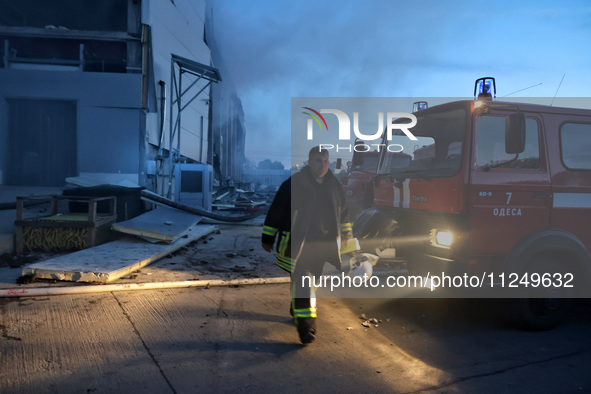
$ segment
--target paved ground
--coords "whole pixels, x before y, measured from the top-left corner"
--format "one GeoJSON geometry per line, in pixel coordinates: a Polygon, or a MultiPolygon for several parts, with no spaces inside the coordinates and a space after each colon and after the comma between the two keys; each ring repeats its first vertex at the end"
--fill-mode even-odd
{"type": "Polygon", "coordinates": [[[534,333],[515,330],[502,324],[489,313],[489,307],[478,302],[458,300],[354,300],[320,299],[317,342],[305,347],[298,343],[296,332],[287,310],[289,285],[264,285],[232,288],[184,289],[11,299],[0,299],[0,393],[67,393],[138,392],[145,393],[260,392],[265,393],[288,392],[404,393],[431,392],[457,393],[472,392],[487,393],[510,392],[568,393],[589,392],[591,384],[588,368],[591,362],[590,307],[581,304],[563,326],[550,332],[534,333]],[[378,326],[362,327],[360,314],[383,320],[378,326]]]}
{"type": "MultiPolygon", "coordinates": [[[[288,311],[289,285],[271,285],[173,289],[0,299],[0,393],[116,393],[285,392],[463,393],[468,392],[491,393],[510,392],[568,393],[591,392],[591,336],[591,305],[579,301],[564,325],[552,331],[537,333],[521,331],[502,322],[499,304],[486,300],[407,299],[319,299],[318,340],[310,346],[301,346],[288,311]],[[377,325],[363,326],[361,316],[381,320],[377,325]]],[[[219,234],[213,234],[127,277],[119,279],[116,284],[194,280],[286,277],[274,264],[274,258],[259,247],[260,226],[222,226],[219,234]]],[[[24,262],[47,256],[31,253],[23,259],[0,261],[0,287],[24,287],[86,286],[81,284],[37,282],[21,285],[15,283],[24,262]]]]}

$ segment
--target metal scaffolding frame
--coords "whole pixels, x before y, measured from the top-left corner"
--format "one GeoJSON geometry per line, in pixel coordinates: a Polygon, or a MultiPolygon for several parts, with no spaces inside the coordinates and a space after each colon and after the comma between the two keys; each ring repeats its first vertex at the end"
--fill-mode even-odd
{"type": "MultiPolygon", "coordinates": [[[[165,196],[170,199],[172,195],[172,181],[176,164],[180,161],[181,127],[181,115],[183,110],[188,106],[209,87],[212,82],[216,83],[221,81],[221,75],[217,69],[173,54],[171,54],[171,76],[169,110],[169,136],[168,157],[162,161],[162,165],[158,169],[157,176],[163,176],[168,163],[168,187],[165,196]],[[198,78],[190,83],[190,85],[183,89],[182,83],[184,74],[189,74],[198,78]],[[208,81],[205,85],[195,93],[190,90],[202,79],[208,81]],[[183,103],[182,98],[191,91],[188,101],[183,103]]],[[[165,149],[164,145],[164,140],[161,135],[158,155],[163,158],[165,149]]],[[[201,145],[200,149],[204,149],[201,145]]],[[[178,199],[177,195],[174,199],[178,199]]]]}

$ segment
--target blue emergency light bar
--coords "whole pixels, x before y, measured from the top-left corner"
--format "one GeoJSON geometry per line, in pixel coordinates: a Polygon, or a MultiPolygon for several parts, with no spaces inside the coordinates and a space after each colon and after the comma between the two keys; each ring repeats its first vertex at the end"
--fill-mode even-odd
{"type": "Polygon", "coordinates": [[[418,101],[413,103],[413,109],[412,111],[413,113],[418,111],[423,110],[428,108],[428,103],[425,101],[418,101]]]}
{"type": "Polygon", "coordinates": [[[484,77],[476,80],[475,85],[474,91],[474,95],[475,99],[479,98],[491,98],[496,97],[496,85],[494,77],[484,77]]]}

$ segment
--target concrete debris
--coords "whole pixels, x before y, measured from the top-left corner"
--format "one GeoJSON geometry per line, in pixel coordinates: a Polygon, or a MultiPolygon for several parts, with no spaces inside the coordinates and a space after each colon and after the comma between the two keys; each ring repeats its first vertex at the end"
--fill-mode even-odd
{"type": "Polygon", "coordinates": [[[348,331],[353,330],[353,327],[347,327],[347,329],[348,331]]]}
{"type": "MultiPolygon", "coordinates": [[[[364,321],[360,324],[363,326],[367,328],[368,328],[372,325],[377,328],[378,326],[379,328],[379,324],[383,322],[382,320],[375,318],[367,318],[366,314],[362,314],[358,317],[364,321]]],[[[390,321],[390,319],[386,319],[386,323],[390,321]]]]}
{"type": "Polygon", "coordinates": [[[187,234],[191,228],[201,221],[201,217],[169,207],[158,207],[158,208],[147,212],[128,220],[112,224],[112,229],[123,233],[135,235],[150,242],[173,242],[187,234]]]}
{"type": "Polygon", "coordinates": [[[72,253],[55,257],[26,266],[22,271],[21,276],[33,275],[38,278],[54,280],[80,282],[107,283],[131,274],[149,264],[166,256],[171,257],[172,253],[214,231],[216,227],[208,225],[196,225],[190,229],[191,238],[180,238],[168,244],[143,242],[135,237],[129,237],[72,253]]]}

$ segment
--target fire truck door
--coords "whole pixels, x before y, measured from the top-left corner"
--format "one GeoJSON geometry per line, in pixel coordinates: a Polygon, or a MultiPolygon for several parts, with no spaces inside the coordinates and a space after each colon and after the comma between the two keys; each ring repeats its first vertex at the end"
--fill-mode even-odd
{"type": "Polygon", "coordinates": [[[525,236],[536,230],[549,227],[552,198],[549,174],[543,148],[543,140],[540,136],[542,121],[536,114],[526,114],[526,139],[524,152],[516,155],[505,153],[505,114],[492,114],[478,116],[474,121],[475,133],[471,162],[471,170],[469,192],[469,210],[471,218],[470,249],[471,255],[501,255],[507,253],[525,236]]]}

